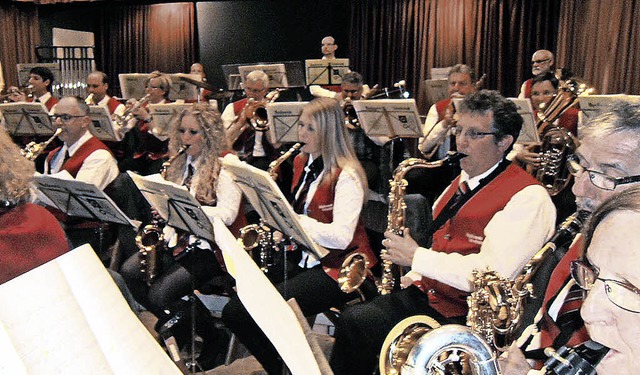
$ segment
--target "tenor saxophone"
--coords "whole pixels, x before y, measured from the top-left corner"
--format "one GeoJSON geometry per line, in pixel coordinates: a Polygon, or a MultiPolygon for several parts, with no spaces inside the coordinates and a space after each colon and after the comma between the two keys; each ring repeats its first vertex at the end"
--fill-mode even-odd
{"type": "Polygon", "coordinates": [[[471,327],[473,331],[481,335],[499,351],[505,351],[515,338],[515,334],[522,322],[526,297],[533,294],[531,281],[536,272],[549,256],[560,247],[570,242],[580,231],[588,216],[588,211],[578,211],[567,218],[558,228],[554,235],[527,263],[518,277],[513,281],[500,276],[497,272],[490,270],[474,271],[474,290],[467,300],[469,307],[467,319],[467,325],[471,327]]]}
{"type": "MultiPolygon", "coordinates": [[[[460,153],[451,152],[443,159],[431,162],[418,158],[409,158],[400,163],[394,172],[393,178],[390,182],[389,202],[387,231],[391,232],[397,235],[402,235],[405,227],[405,218],[406,204],[404,200],[405,193],[408,183],[405,177],[406,173],[415,168],[437,168],[449,163],[453,163],[467,155],[460,153]]],[[[378,286],[378,290],[381,295],[386,295],[399,288],[399,279],[401,275],[401,269],[388,260],[382,260],[382,275],[378,286]]],[[[387,250],[383,248],[380,255],[386,254],[387,250]]]]}

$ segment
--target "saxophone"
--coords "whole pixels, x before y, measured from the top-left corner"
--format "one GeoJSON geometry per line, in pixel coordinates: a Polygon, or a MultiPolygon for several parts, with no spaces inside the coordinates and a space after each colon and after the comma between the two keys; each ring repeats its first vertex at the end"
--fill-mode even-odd
{"type": "MultiPolygon", "coordinates": [[[[460,153],[450,152],[445,158],[431,162],[418,158],[410,158],[402,161],[394,171],[393,178],[390,182],[388,217],[388,224],[386,230],[398,235],[402,235],[405,227],[405,216],[406,204],[404,199],[406,188],[408,184],[405,176],[411,169],[418,168],[435,168],[440,167],[448,163],[454,163],[467,155],[460,153]]],[[[399,279],[401,275],[401,269],[388,260],[382,260],[382,275],[378,287],[379,293],[383,295],[389,294],[394,290],[399,289],[399,279]]],[[[380,255],[385,254],[387,250],[383,248],[380,255]]]]}
{"type": "Polygon", "coordinates": [[[467,325],[471,327],[473,331],[481,335],[499,351],[505,351],[515,338],[515,333],[522,322],[526,297],[533,294],[532,286],[530,282],[537,271],[550,254],[560,247],[571,241],[580,231],[588,216],[588,211],[578,211],[567,218],[558,228],[554,235],[528,262],[524,267],[520,275],[513,281],[500,276],[497,272],[490,270],[474,271],[474,290],[468,299],[469,310],[467,318],[467,325]]]}
{"type": "MultiPolygon", "coordinates": [[[[154,210],[151,222],[140,229],[136,235],[135,239],[136,245],[139,249],[140,269],[148,286],[150,286],[160,272],[159,251],[167,248],[166,247],[163,230],[166,223],[154,210]]],[[[160,172],[161,176],[165,178],[168,169],[175,159],[186,152],[190,145],[183,145],[174,156],[162,164],[160,172]]]]}
{"type": "Polygon", "coordinates": [[[24,149],[20,150],[21,155],[25,157],[30,161],[34,161],[47,147],[63,130],[62,128],[57,128],[53,135],[45,141],[40,143],[36,143],[35,141],[30,142],[26,145],[24,149]]]}
{"type": "Polygon", "coordinates": [[[292,156],[293,154],[297,153],[300,148],[305,144],[301,142],[297,142],[290,149],[285,152],[275,160],[270,163],[268,167],[268,172],[270,176],[271,176],[273,180],[277,180],[278,174],[279,166],[292,156]]]}

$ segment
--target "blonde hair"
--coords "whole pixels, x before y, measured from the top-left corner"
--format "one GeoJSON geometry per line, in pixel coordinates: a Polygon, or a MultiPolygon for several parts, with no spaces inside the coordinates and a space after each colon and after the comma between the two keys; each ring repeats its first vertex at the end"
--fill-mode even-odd
{"type": "MultiPolygon", "coordinates": [[[[172,125],[169,146],[170,157],[175,156],[183,145],[179,131],[183,119],[188,116],[193,116],[199,125],[203,138],[203,146],[200,156],[200,164],[193,180],[195,185],[194,189],[196,198],[201,204],[214,205],[216,201],[217,178],[220,172],[221,166],[219,158],[224,153],[229,150],[226,140],[226,136],[220,113],[212,107],[205,103],[199,103],[183,110],[178,118],[172,125]]],[[[187,156],[183,154],[175,159],[167,171],[166,179],[176,183],[181,183],[185,167],[187,156]]]]}
{"type": "Polygon", "coordinates": [[[34,163],[21,155],[19,147],[13,142],[5,130],[0,129],[0,148],[3,152],[0,152],[0,204],[5,205],[12,206],[29,201],[31,196],[30,188],[35,170],[34,163]]]}
{"type": "Polygon", "coordinates": [[[308,115],[315,121],[316,127],[316,131],[320,137],[320,146],[324,167],[325,175],[331,175],[336,172],[337,168],[345,169],[350,168],[354,170],[359,178],[361,186],[366,193],[367,189],[367,179],[363,169],[355,154],[351,140],[344,125],[344,113],[338,101],[331,98],[316,98],[303,108],[302,113],[308,115]]]}

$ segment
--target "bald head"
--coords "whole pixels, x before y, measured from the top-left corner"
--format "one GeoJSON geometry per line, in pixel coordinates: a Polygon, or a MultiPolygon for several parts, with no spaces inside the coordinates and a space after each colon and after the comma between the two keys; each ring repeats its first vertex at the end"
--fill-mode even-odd
{"type": "Polygon", "coordinates": [[[536,76],[543,73],[551,71],[553,67],[555,62],[553,53],[548,50],[538,50],[533,54],[531,62],[532,66],[532,75],[536,76]]]}
{"type": "Polygon", "coordinates": [[[335,39],[331,36],[327,36],[322,39],[321,44],[321,50],[323,54],[323,58],[328,59],[334,59],[335,57],[335,51],[336,51],[338,47],[335,43],[335,39]]]}

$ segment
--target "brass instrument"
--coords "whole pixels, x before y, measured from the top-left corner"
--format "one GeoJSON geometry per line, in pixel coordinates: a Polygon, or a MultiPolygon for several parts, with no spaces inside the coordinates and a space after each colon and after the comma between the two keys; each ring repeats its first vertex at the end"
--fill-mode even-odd
{"type": "MultiPolygon", "coordinates": [[[[406,204],[404,200],[405,191],[408,184],[405,176],[412,168],[435,168],[443,166],[446,163],[453,163],[467,155],[453,152],[440,160],[431,162],[418,158],[409,158],[400,163],[394,172],[393,177],[390,183],[388,218],[388,224],[386,230],[398,235],[403,235],[405,224],[405,216],[406,204]]],[[[389,294],[394,290],[399,288],[400,269],[390,261],[382,260],[382,276],[378,288],[379,293],[383,295],[389,294]]],[[[383,248],[380,254],[385,254],[387,250],[383,248]]]]}
{"type": "MultiPolygon", "coordinates": [[[[353,105],[353,101],[350,97],[346,97],[343,102],[342,107],[345,117],[345,126],[350,129],[359,129],[360,125],[357,113],[353,105]]],[[[360,100],[366,100],[372,98],[379,90],[379,85],[375,84],[369,91],[362,95],[360,100]]]]}
{"type": "Polygon", "coordinates": [[[259,247],[258,260],[258,264],[263,273],[269,273],[270,268],[274,263],[274,256],[277,246],[273,238],[273,233],[269,227],[264,224],[261,219],[260,224],[250,224],[240,229],[240,236],[238,240],[241,246],[247,251],[252,253],[255,248],[259,247]]]}
{"type": "Polygon", "coordinates": [[[428,332],[441,326],[440,324],[431,317],[424,315],[416,315],[407,318],[396,324],[387,336],[383,344],[379,357],[379,369],[381,375],[398,375],[406,361],[409,354],[421,337],[428,332]]]}
{"type": "Polygon", "coordinates": [[[40,143],[36,143],[35,141],[30,142],[26,145],[24,149],[20,150],[21,155],[27,158],[28,160],[33,161],[44,151],[45,151],[47,147],[63,130],[62,128],[57,128],[53,135],[45,141],[40,143]]]}
{"type": "Polygon", "coordinates": [[[6,94],[0,95],[0,102],[11,102],[11,96],[18,94],[19,95],[23,95],[26,97],[30,94],[30,90],[31,92],[30,86],[21,90],[18,87],[12,86],[7,89],[7,90],[6,94]]]}
{"type": "Polygon", "coordinates": [[[275,160],[270,163],[268,167],[268,172],[274,181],[278,178],[278,174],[279,166],[299,150],[299,149],[305,144],[301,142],[296,143],[290,148],[275,160]]]}
{"type": "Polygon", "coordinates": [[[184,145],[179,148],[179,149],[177,153],[162,164],[159,172],[163,179],[166,179],[166,175],[169,167],[175,160],[176,159],[187,151],[190,146],[191,145],[184,145]]]}
{"type": "Polygon", "coordinates": [[[362,302],[366,299],[363,293],[359,288],[370,273],[368,268],[369,263],[364,254],[356,252],[347,257],[343,262],[340,269],[337,281],[340,287],[341,291],[348,294],[358,290],[362,302]]]}
{"type": "Polygon", "coordinates": [[[499,351],[505,351],[515,339],[515,333],[521,325],[526,297],[533,294],[531,281],[536,272],[547,258],[560,247],[570,242],[580,231],[588,216],[588,211],[578,211],[567,218],[558,228],[554,235],[527,263],[518,277],[513,281],[502,277],[492,270],[474,271],[474,290],[468,298],[469,311],[467,318],[467,324],[475,332],[479,334],[499,351]]]}
{"type": "Polygon", "coordinates": [[[263,100],[257,101],[253,98],[249,98],[240,114],[244,113],[244,118],[241,119],[239,116],[235,116],[230,127],[228,128],[226,133],[229,145],[233,145],[249,125],[253,127],[255,131],[261,132],[265,132],[269,130],[268,117],[268,113],[266,109],[267,104],[275,101],[284,89],[279,88],[268,93],[263,100]]]}
{"type": "Polygon", "coordinates": [[[545,186],[551,196],[558,194],[570,183],[571,177],[567,165],[567,158],[575,152],[578,142],[574,135],[564,129],[553,124],[566,110],[577,103],[578,96],[588,91],[586,84],[578,84],[573,80],[561,81],[556,95],[550,104],[544,108],[543,112],[537,112],[538,118],[537,126],[541,139],[541,144],[531,151],[540,153],[540,167],[527,166],[527,171],[545,186]]]}
{"type": "Polygon", "coordinates": [[[127,123],[134,118],[134,112],[141,108],[145,105],[150,101],[150,94],[146,94],[146,95],[142,97],[139,101],[135,102],[133,105],[126,109],[122,115],[114,114],[115,120],[117,124],[121,127],[126,127],[127,123]]]}
{"type": "Polygon", "coordinates": [[[85,103],[88,105],[97,105],[94,100],[94,94],[92,93],[90,94],[89,94],[85,100],[85,103]]]}

